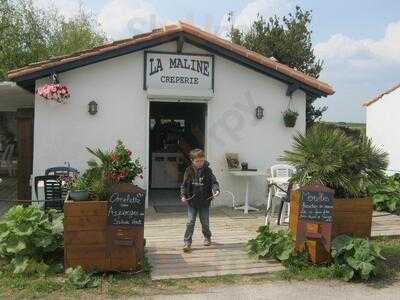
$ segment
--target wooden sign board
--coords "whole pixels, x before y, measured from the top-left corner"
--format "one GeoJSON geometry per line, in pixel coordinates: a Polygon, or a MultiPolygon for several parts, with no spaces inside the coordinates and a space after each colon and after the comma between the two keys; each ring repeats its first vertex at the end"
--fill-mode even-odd
{"type": "Polygon", "coordinates": [[[332,226],[333,217],[332,214],[334,192],[335,191],[319,184],[317,184],[304,187],[299,190],[300,194],[300,198],[296,239],[296,245],[304,245],[299,248],[305,249],[306,244],[310,259],[314,263],[320,263],[328,260],[331,246],[332,226]]]}
{"type": "Polygon", "coordinates": [[[145,191],[136,186],[129,184],[119,184],[110,190],[109,195],[108,204],[107,221],[108,225],[127,226],[144,226],[145,204],[145,191]]]}

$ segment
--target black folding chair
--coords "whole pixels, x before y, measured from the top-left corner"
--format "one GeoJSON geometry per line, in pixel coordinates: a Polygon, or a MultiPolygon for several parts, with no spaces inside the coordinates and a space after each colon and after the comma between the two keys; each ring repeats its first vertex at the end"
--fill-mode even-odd
{"type": "Polygon", "coordinates": [[[57,209],[63,211],[64,201],[67,193],[66,189],[62,187],[62,178],[58,175],[45,175],[43,176],[37,176],[34,178],[35,190],[35,194],[37,199],[39,200],[38,195],[38,188],[39,182],[43,182],[44,186],[44,209],[47,210],[51,208],[57,209]]]}

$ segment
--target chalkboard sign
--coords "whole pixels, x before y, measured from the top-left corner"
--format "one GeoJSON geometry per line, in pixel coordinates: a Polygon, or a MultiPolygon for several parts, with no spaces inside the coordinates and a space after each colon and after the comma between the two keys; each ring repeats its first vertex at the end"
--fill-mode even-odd
{"type": "Polygon", "coordinates": [[[300,200],[299,215],[299,219],[320,221],[332,223],[332,214],[333,200],[334,192],[331,190],[307,190],[305,189],[301,191],[300,200]]]}
{"type": "Polygon", "coordinates": [[[108,202],[108,212],[107,221],[109,225],[115,225],[144,226],[145,202],[145,191],[135,187],[130,191],[123,187],[122,190],[118,190],[118,189],[110,191],[109,195],[110,194],[108,202]]]}

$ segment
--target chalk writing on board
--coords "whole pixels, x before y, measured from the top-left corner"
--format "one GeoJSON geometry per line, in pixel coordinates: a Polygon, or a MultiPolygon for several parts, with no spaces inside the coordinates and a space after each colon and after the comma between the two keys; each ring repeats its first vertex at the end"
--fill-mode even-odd
{"type": "Polygon", "coordinates": [[[145,198],[145,194],[140,192],[115,192],[111,194],[108,203],[108,224],[113,225],[131,225],[144,226],[144,214],[145,198]]]}
{"type": "Polygon", "coordinates": [[[328,222],[332,222],[333,192],[311,191],[302,191],[300,200],[299,217],[301,219],[314,220],[328,222]]]}

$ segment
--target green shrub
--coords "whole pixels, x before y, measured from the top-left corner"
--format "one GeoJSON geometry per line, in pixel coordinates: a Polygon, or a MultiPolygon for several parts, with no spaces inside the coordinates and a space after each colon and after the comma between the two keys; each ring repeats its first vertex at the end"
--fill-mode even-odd
{"type": "Polygon", "coordinates": [[[75,268],[68,268],[66,271],[66,278],[68,283],[69,283],[78,289],[97,287],[98,286],[98,282],[88,273],[80,266],[79,266],[75,268]]]}
{"type": "Polygon", "coordinates": [[[319,123],[329,129],[336,129],[342,131],[344,134],[352,139],[356,142],[363,139],[364,135],[362,130],[358,128],[352,128],[345,124],[327,123],[319,123]]]}
{"type": "Polygon", "coordinates": [[[367,239],[352,237],[346,235],[342,235],[335,238],[332,244],[331,255],[333,259],[337,274],[340,277],[347,281],[354,279],[358,279],[367,280],[375,275],[377,263],[377,259],[384,259],[380,253],[380,249],[377,245],[370,243],[367,239]]]}
{"type": "Polygon", "coordinates": [[[361,138],[358,142],[347,136],[342,130],[334,129],[321,124],[313,126],[306,135],[300,134],[294,137],[294,144],[292,150],[286,151],[280,159],[290,164],[296,168],[296,173],[292,176],[291,181],[302,186],[318,182],[335,190],[336,197],[354,197],[365,196],[369,185],[380,181],[384,176],[384,171],[387,166],[387,154],[374,147],[370,139],[365,138],[361,138]]]}
{"type": "Polygon", "coordinates": [[[298,116],[300,114],[296,111],[294,111],[290,109],[287,109],[287,110],[283,112],[283,117],[285,126],[288,127],[294,127],[298,116]]]}
{"type": "Polygon", "coordinates": [[[258,258],[274,258],[280,261],[287,261],[291,256],[294,252],[294,245],[293,238],[289,232],[285,230],[273,231],[268,224],[264,226],[260,226],[257,231],[259,233],[256,238],[249,240],[247,245],[247,249],[249,254],[258,258]]]}
{"type": "Polygon", "coordinates": [[[66,183],[65,184],[65,188],[71,191],[76,192],[85,191],[89,189],[86,179],[82,176],[77,176],[73,177],[69,177],[65,178],[66,183]]]}
{"type": "Polygon", "coordinates": [[[379,211],[383,211],[394,212],[399,210],[400,206],[400,174],[396,174],[391,176],[388,176],[380,182],[376,184],[373,184],[368,187],[368,194],[372,199],[375,205],[375,209],[379,211]]]}
{"type": "Polygon", "coordinates": [[[9,259],[14,273],[43,273],[47,271],[48,267],[47,262],[53,258],[53,254],[61,249],[63,244],[62,231],[62,215],[57,215],[52,211],[46,214],[38,208],[31,206],[23,206],[19,205],[11,208],[0,222],[0,256],[9,259]]]}

